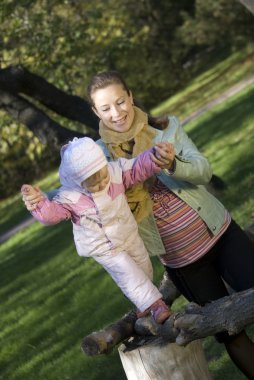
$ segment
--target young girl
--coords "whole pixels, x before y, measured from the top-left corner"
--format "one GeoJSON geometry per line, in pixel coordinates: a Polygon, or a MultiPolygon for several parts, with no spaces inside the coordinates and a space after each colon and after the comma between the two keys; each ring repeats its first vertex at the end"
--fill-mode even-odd
{"type": "MultiPolygon", "coordinates": [[[[135,159],[130,160],[122,159],[112,163],[108,163],[100,147],[90,138],[75,139],[61,149],[61,163],[59,171],[60,180],[62,187],[56,197],[50,202],[45,196],[32,212],[33,216],[43,224],[54,224],[64,220],[71,219],[73,226],[73,232],[77,251],[80,256],[92,257],[105,268],[124,293],[137,307],[141,313],[149,310],[157,323],[162,323],[169,317],[170,312],[166,304],[162,301],[160,291],[152,284],[153,271],[149,256],[139,235],[137,224],[129,208],[125,195],[125,190],[137,183],[145,180],[162,169],[153,162],[156,148],[145,151],[135,159]]],[[[32,195],[38,191],[29,185],[23,185],[21,190],[24,195],[32,195]]],[[[163,149],[158,147],[158,153],[163,149]]],[[[162,148],[167,149],[166,143],[162,148]]]]}

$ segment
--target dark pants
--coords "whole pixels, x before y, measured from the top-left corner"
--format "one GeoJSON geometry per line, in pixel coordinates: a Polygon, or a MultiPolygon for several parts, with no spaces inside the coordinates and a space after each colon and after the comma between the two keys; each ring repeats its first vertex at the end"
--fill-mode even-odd
{"type": "MultiPolygon", "coordinates": [[[[202,258],[191,264],[181,268],[172,268],[166,267],[167,272],[174,283],[179,290],[187,299],[200,305],[204,305],[208,302],[227,296],[228,292],[223,280],[236,292],[248,289],[254,287],[254,250],[252,245],[245,233],[233,220],[226,231],[212,249],[202,258]]],[[[234,339],[234,336],[229,336],[225,331],[216,335],[217,341],[224,342],[234,339]]]]}

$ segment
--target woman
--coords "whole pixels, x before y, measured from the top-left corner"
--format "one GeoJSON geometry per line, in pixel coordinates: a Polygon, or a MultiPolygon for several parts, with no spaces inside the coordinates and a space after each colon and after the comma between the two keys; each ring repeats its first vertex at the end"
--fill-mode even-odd
{"type": "MultiPolygon", "coordinates": [[[[163,130],[159,130],[162,124],[160,119],[159,126],[154,119],[148,125],[148,115],[134,105],[132,93],[118,72],[108,71],[94,76],[87,89],[88,97],[93,110],[100,119],[99,131],[101,138],[98,143],[102,148],[108,160],[114,160],[120,157],[132,158],[163,140],[170,143],[168,151],[162,153],[159,161],[164,163],[163,171],[157,176],[155,181],[137,185],[126,193],[130,207],[140,227],[139,231],[150,254],[159,256],[170,277],[181,292],[188,300],[203,305],[208,302],[228,295],[223,279],[236,291],[241,291],[254,286],[254,253],[250,243],[242,230],[231,218],[229,213],[219,201],[203,187],[210,181],[212,173],[209,163],[188,137],[175,117],[169,117],[163,130]]],[[[250,379],[254,379],[254,344],[243,331],[234,336],[230,336],[225,332],[216,335],[217,340],[224,343],[230,356],[239,369],[250,379]]],[[[29,200],[25,199],[26,203],[30,207],[29,200]]]]}

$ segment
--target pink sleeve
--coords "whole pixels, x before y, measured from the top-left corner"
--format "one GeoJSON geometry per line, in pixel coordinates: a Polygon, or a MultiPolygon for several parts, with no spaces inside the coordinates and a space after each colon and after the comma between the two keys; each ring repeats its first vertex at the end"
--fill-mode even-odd
{"type": "Polygon", "coordinates": [[[123,183],[126,189],[129,188],[139,182],[143,182],[144,181],[155,174],[159,173],[162,169],[154,163],[151,158],[150,154],[153,153],[153,148],[140,154],[135,158],[130,160],[124,159],[119,159],[123,172],[123,183]]]}
{"type": "Polygon", "coordinates": [[[48,225],[53,225],[65,220],[67,220],[71,218],[71,214],[69,210],[68,210],[61,204],[59,204],[53,201],[49,201],[46,197],[43,201],[39,202],[35,210],[32,211],[32,215],[35,216],[33,217],[43,224],[48,225]]]}

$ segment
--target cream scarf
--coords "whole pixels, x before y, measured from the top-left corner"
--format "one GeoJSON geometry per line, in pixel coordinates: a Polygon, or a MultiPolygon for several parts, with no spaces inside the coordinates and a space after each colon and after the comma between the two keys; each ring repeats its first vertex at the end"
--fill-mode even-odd
{"type": "MultiPolygon", "coordinates": [[[[114,160],[121,157],[130,158],[134,157],[153,146],[153,142],[156,135],[156,131],[148,125],[148,119],[147,114],[140,109],[134,106],[135,116],[131,128],[127,132],[119,133],[108,128],[101,120],[99,126],[99,133],[103,141],[106,145],[111,155],[114,160]]],[[[151,213],[152,209],[152,201],[149,195],[149,191],[148,191],[151,181],[148,180],[143,183],[137,184],[125,192],[128,200],[128,203],[132,211],[135,218],[138,222],[151,213]]]]}

